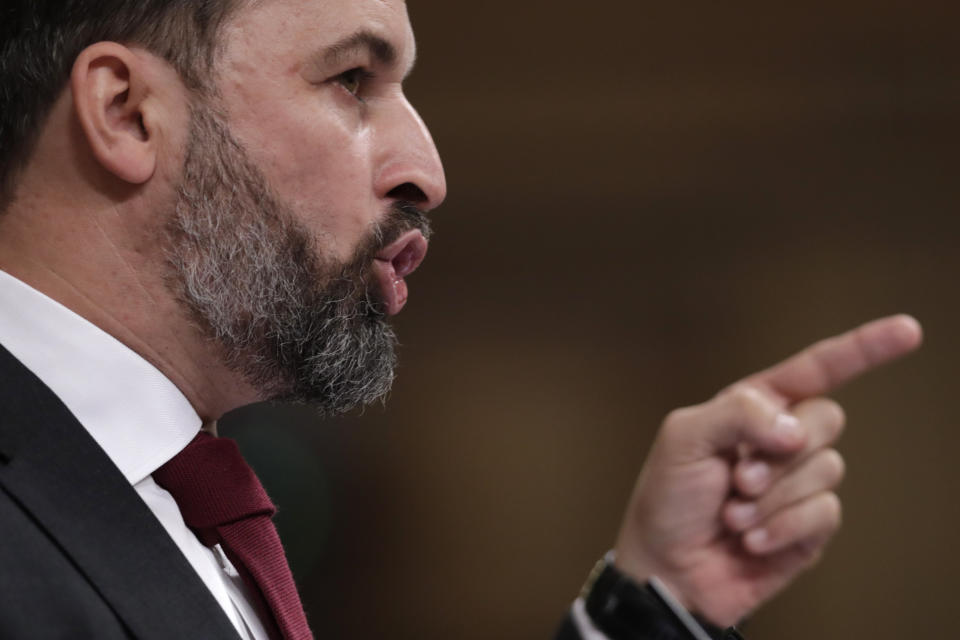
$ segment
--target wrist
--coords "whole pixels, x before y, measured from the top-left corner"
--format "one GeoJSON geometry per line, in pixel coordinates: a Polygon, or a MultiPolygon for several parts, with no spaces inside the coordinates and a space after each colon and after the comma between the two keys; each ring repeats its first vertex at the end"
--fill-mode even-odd
{"type": "Polygon", "coordinates": [[[654,576],[644,583],[638,583],[615,566],[612,552],[595,566],[581,592],[587,615],[595,626],[611,640],[634,640],[654,638],[661,640],[705,640],[742,638],[734,629],[722,630],[694,618],[673,596],[665,584],[654,576]]]}
{"type": "Polygon", "coordinates": [[[668,576],[669,572],[642,552],[638,552],[637,545],[624,546],[622,551],[619,543],[616,548],[605,555],[603,560],[613,565],[618,570],[637,584],[642,586],[647,584],[653,576],[657,577],[669,590],[675,600],[681,604],[686,610],[694,612],[697,608],[695,602],[672,580],[668,576]]]}

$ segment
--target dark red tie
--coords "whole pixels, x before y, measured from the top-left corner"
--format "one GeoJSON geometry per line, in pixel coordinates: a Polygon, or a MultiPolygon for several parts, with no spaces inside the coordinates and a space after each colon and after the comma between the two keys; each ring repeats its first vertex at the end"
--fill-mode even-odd
{"type": "Polygon", "coordinates": [[[312,637],[279,537],[271,519],[276,510],[253,471],[243,459],[235,442],[201,432],[185,449],[153,473],[154,480],[174,497],[187,524],[205,546],[220,545],[252,589],[260,593],[284,640],[306,640],[312,637]]]}

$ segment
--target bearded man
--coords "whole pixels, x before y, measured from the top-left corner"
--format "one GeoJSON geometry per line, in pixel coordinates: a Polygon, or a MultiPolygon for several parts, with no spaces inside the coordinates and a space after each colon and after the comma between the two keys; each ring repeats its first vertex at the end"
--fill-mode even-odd
{"type": "MultiPolygon", "coordinates": [[[[393,379],[395,337],[387,321],[408,301],[406,278],[424,258],[430,233],[426,213],[445,199],[444,172],[430,134],[402,92],[416,52],[404,0],[17,0],[0,9],[0,407],[0,634],[5,638],[306,638],[312,636],[270,517],[274,508],[230,441],[216,437],[216,420],[232,408],[263,400],[306,401],[328,416],[383,399],[393,379]]],[[[560,637],[698,637],[739,620],[813,563],[839,524],[838,484],[844,464],[832,446],[844,423],[840,408],[819,396],[832,387],[918,346],[920,329],[910,318],[896,316],[817,345],[780,365],[735,385],[702,405],[668,416],[628,507],[618,542],[561,628],[560,637]]]]}

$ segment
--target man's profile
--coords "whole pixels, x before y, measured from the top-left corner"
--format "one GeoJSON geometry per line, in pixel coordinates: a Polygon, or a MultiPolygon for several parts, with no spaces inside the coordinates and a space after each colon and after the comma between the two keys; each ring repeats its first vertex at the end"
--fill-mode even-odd
{"type": "MultiPolygon", "coordinates": [[[[407,276],[422,263],[430,234],[427,214],[444,200],[446,188],[441,160],[426,127],[402,92],[417,53],[404,0],[47,1],[15,3],[2,10],[0,65],[0,406],[0,520],[6,543],[0,553],[0,629],[5,637],[311,637],[270,518],[272,505],[227,440],[216,437],[216,421],[232,408],[267,399],[307,402],[329,416],[383,399],[393,379],[395,337],[387,319],[408,302],[407,276]]],[[[839,525],[840,505],[833,491],[843,474],[843,461],[832,447],[845,422],[837,404],[820,397],[842,382],[917,347],[921,331],[912,319],[895,316],[817,345],[776,367],[747,378],[702,405],[676,411],[667,420],[641,476],[611,558],[562,628],[563,637],[618,637],[631,615],[598,607],[597,600],[653,580],[710,626],[731,626],[812,564],[839,525]]],[[[656,603],[637,602],[650,629],[682,638],[685,629],[656,603]]]]}

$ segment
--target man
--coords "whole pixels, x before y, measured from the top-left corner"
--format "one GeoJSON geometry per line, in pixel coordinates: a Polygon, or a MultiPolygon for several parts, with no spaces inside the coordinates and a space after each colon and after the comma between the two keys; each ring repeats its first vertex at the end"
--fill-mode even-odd
{"type": "MultiPolygon", "coordinates": [[[[234,407],[267,399],[303,401],[330,416],[382,398],[393,380],[394,338],[386,318],[402,310],[409,294],[405,279],[425,257],[429,228],[425,214],[445,199],[444,173],[429,133],[401,91],[416,54],[404,0],[25,0],[0,9],[0,345],[0,488],[0,635],[7,637],[267,638],[311,635],[269,519],[273,508],[227,441],[214,437],[217,418],[234,407]]],[[[839,524],[839,502],[833,492],[844,470],[832,446],[844,424],[840,408],[820,396],[846,380],[918,346],[919,326],[899,316],[869,324],[734,385],[705,404],[669,415],[637,485],[615,548],[560,632],[563,637],[686,637],[697,625],[661,602],[672,597],[713,625],[732,625],[811,565],[839,524]]]]}

